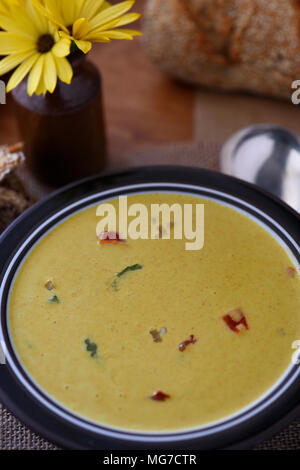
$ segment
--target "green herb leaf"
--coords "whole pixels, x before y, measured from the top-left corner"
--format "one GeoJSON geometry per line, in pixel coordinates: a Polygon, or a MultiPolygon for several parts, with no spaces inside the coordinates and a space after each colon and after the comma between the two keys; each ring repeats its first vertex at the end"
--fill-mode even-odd
{"type": "Polygon", "coordinates": [[[57,295],[54,295],[52,296],[48,299],[49,304],[50,303],[54,303],[59,304],[60,302],[60,301],[57,295]]]}
{"type": "Polygon", "coordinates": [[[139,264],[133,264],[135,265],[128,266],[125,268],[120,272],[116,274],[116,278],[114,280],[112,284],[113,289],[116,290],[117,290],[118,282],[119,279],[123,276],[129,272],[131,272],[143,269],[143,266],[139,264]]]}
{"type": "Polygon", "coordinates": [[[143,266],[139,264],[133,264],[135,265],[128,266],[116,275],[119,279],[121,277],[128,272],[133,271],[139,270],[143,268],[143,266]]]}
{"type": "Polygon", "coordinates": [[[91,357],[95,357],[97,354],[98,347],[96,343],[91,342],[89,338],[86,338],[84,342],[86,346],[86,351],[88,351],[89,352],[91,357]]]}

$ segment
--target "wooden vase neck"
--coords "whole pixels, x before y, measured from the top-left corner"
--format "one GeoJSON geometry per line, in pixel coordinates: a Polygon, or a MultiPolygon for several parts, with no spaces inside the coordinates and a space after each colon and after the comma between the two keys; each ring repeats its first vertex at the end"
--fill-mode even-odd
{"type": "Polygon", "coordinates": [[[101,88],[101,77],[97,68],[88,60],[84,54],[80,53],[74,53],[69,58],[74,73],[72,81],[70,85],[63,83],[59,79],[54,93],[48,93],[44,96],[42,95],[38,96],[35,94],[30,98],[27,93],[27,80],[23,81],[12,93],[15,101],[27,109],[38,114],[57,115],[71,113],[79,109],[84,106],[98,94],[101,88]]]}

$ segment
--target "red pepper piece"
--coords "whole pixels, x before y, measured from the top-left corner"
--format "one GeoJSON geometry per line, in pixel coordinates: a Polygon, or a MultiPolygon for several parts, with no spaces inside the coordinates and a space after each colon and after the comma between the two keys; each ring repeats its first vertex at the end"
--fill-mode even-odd
{"type": "Polygon", "coordinates": [[[104,231],[106,232],[101,232],[98,238],[99,238],[99,243],[100,245],[105,244],[125,244],[126,242],[126,240],[121,238],[118,232],[114,232],[104,231]]]}
{"type": "Polygon", "coordinates": [[[191,344],[195,344],[197,341],[197,339],[193,336],[195,335],[190,335],[190,339],[188,340],[183,341],[179,346],[179,349],[182,353],[186,348],[187,346],[191,344]]]}
{"type": "Polygon", "coordinates": [[[243,325],[247,331],[249,328],[246,318],[242,310],[243,309],[238,308],[234,310],[228,313],[228,314],[222,317],[224,321],[231,330],[238,334],[240,333],[240,329],[238,327],[239,325],[243,325]],[[232,315],[239,316],[239,319],[235,320],[232,315]]]}
{"type": "Polygon", "coordinates": [[[157,391],[152,395],[151,399],[155,401],[164,401],[171,398],[170,395],[166,394],[165,393],[161,391],[157,391]]]}

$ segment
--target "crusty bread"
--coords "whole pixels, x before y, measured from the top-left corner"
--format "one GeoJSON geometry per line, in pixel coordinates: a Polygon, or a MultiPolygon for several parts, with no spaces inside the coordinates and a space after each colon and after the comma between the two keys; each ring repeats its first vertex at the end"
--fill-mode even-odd
{"type": "Polygon", "coordinates": [[[151,58],[162,70],[175,77],[186,82],[223,90],[245,91],[287,99],[291,98],[291,85],[293,81],[300,78],[300,0],[152,0],[148,0],[144,17],[144,44],[151,58]]]}
{"type": "Polygon", "coordinates": [[[30,205],[29,198],[22,182],[15,173],[15,171],[23,161],[24,159],[19,145],[11,147],[4,146],[0,147],[0,233],[18,216],[30,205]]]}
{"type": "Polygon", "coordinates": [[[0,233],[7,228],[9,224],[25,210],[29,205],[28,201],[22,194],[4,187],[0,187],[0,233]]]}

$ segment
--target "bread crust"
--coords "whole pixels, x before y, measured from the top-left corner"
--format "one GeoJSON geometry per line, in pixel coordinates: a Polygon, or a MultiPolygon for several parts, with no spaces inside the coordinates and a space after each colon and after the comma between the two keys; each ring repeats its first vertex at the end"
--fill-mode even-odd
{"type": "Polygon", "coordinates": [[[28,208],[29,204],[28,200],[20,193],[4,187],[0,187],[0,233],[5,230],[12,221],[21,214],[24,210],[28,208]]]}
{"type": "Polygon", "coordinates": [[[163,71],[185,82],[228,91],[244,91],[286,99],[290,99],[292,92],[291,85],[294,80],[300,79],[300,0],[216,0],[148,0],[144,17],[144,44],[151,58],[163,71]]]}
{"type": "Polygon", "coordinates": [[[16,174],[15,171],[20,165],[23,162],[24,158],[19,145],[11,147],[5,146],[0,147],[0,233],[7,228],[7,226],[27,208],[30,204],[29,198],[23,184],[16,174]]]}

